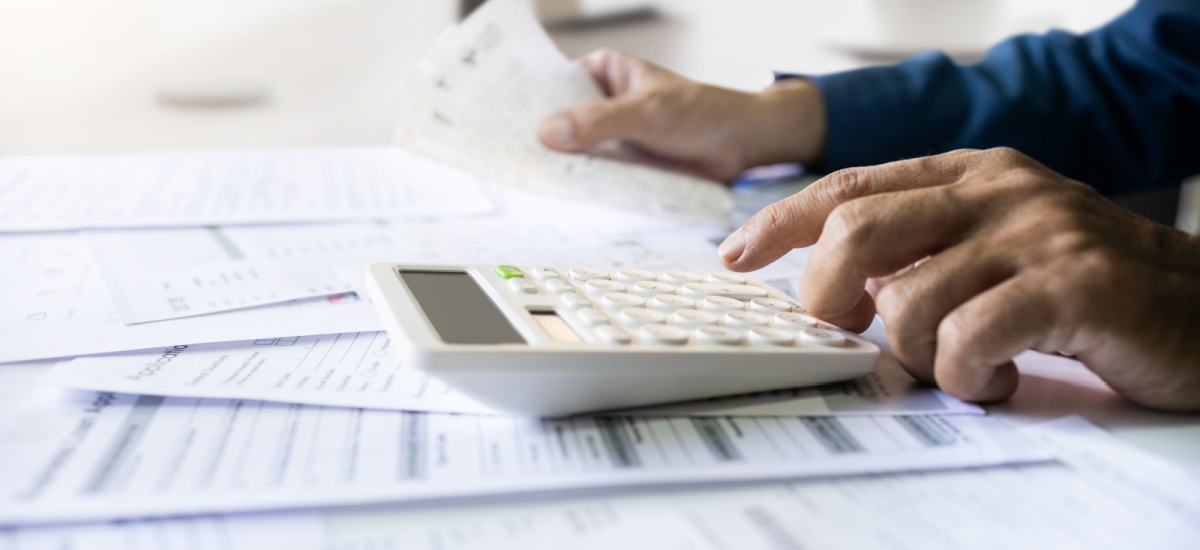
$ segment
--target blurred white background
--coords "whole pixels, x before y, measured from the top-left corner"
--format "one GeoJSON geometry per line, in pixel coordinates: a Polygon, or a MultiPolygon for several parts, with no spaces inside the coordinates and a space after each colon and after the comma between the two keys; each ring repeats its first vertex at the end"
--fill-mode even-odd
{"type": "MultiPolygon", "coordinates": [[[[147,149],[214,148],[382,143],[390,140],[402,73],[410,69],[439,31],[457,17],[458,0],[0,0],[0,154],[53,154],[118,152],[147,149]]],[[[659,18],[554,34],[565,52],[574,56],[603,45],[631,50],[700,79],[746,89],[762,86],[772,68],[815,73],[853,68],[877,60],[857,55],[881,53],[866,0],[835,2],[812,0],[654,0],[659,18]]],[[[1082,30],[1096,25],[1129,4],[1129,0],[1009,0],[1001,31],[1036,30],[1052,25],[1082,30]]],[[[612,4],[631,5],[630,0],[574,0],[586,13],[612,4]]],[[[998,27],[988,27],[980,36],[996,36],[998,27]]]]}
{"type": "MultiPolygon", "coordinates": [[[[374,144],[390,142],[398,110],[399,82],[441,30],[457,18],[460,0],[0,0],[0,155],[113,153],[143,150],[374,144]]],[[[1052,26],[1080,32],[1098,26],[1132,4],[1132,0],[985,0],[1002,5],[991,17],[978,20],[977,41],[939,31],[949,17],[939,17],[938,5],[976,3],[981,0],[540,0],[552,4],[546,12],[602,13],[632,6],[652,5],[659,17],[613,25],[558,30],[553,33],[561,48],[572,57],[604,45],[629,50],[698,79],[741,89],[761,88],[773,69],[817,74],[892,61],[925,47],[940,47],[967,61],[1008,33],[1042,31],[1052,26]],[[908,3],[914,16],[888,29],[882,26],[878,2],[908,3]]],[[[1180,225],[1200,229],[1200,191],[1185,191],[1180,225]]]]}

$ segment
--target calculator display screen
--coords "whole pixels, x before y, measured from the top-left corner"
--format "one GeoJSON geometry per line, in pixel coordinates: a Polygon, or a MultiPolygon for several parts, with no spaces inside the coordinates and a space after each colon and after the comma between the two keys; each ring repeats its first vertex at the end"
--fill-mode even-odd
{"type": "Polygon", "coordinates": [[[459,272],[399,271],[399,276],[412,294],[442,341],[451,344],[526,344],[525,340],[468,273],[459,272]]]}

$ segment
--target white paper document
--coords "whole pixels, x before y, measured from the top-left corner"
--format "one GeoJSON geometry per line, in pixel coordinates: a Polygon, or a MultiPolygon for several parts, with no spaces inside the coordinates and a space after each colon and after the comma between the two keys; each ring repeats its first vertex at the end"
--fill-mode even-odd
{"type": "Polygon", "coordinates": [[[480,7],[465,21],[446,30],[432,46],[406,85],[404,109],[398,128],[398,139],[404,144],[480,174],[490,180],[543,193],[646,212],[678,214],[726,220],[734,205],[730,193],[723,185],[642,163],[628,162],[636,156],[618,147],[606,147],[585,156],[552,152],[537,141],[538,125],[543,117],[564,108],[604,97],[583,67],[564,58],[537,21],[527,0],[493,0],[480,7]]]}
{"type": "Polygon", "coordinates": [[[122,324],[79,238],[73,234],[0,235],[0,256],[6,260],[0,272],[0,333],[0,363],[6,362],[156,348],[207,342],[223,342],[298,335],[381,330],[382,326],[372,306],[353,295],[343,295],[173,321],[132,326],[122,324]]]}
{"type": "MultiPolygon", "coordinates": [[[[499,414],[494,410],[403,364],[404,349],[384,332],[357,333],[269,339],[229,344],[185,345],[134,353],[86,357],[62,362],[42,380],[47,383],[74,389],[182,397],[257,399],[280,402],[415,411],[499,414]]],[[[982,409],[917,383],[893,361],[886,361],[876,373],[853,381],[812,388],[789,389],[624,411],[631,415],[774,416],[925,414],[984,414],[982,409]]]]}
{"type": "MultiPolygon", "coordinates": [[[[0,231],[55,230],[106,227],[152,227],[309,221],[354,220],[401,217],[476,214],[493,208],[475,176],[396,147],[327,148],[139,154],[85,157],[0,157],[0,231]]],[[[159,252],[181,254],[177,248],[159,252]]]]}
{"type": "Polygon", "coordinates": [[[262,550],[282,549],[293,550],[331,550],[323,544],[329,534],[319,513],[288,513],[284,514],[247,514],[235,516],[208,516],[162,520],[102,523],[74,526],[56,526],[37,528],[6,529],[0,526],[0,549],[7,550],[262,550]]]}
{"type": "Polygon", "coordinates": [[[1200,546],[1200,481],[1148,453],[1133,448],[1076,418],[1022,430],[1054,451],[1061,463],[951,472],[877,476],[800,482],[768,490],[719,492],[677,500],[677,509],[712,540],[712,548],[767,546],[817,548],[863,548],[896,546],[931,549],[982,549],[1041,548],[1067,549],[1130,548],[1183,549],[1200,546]],[[1079,436],[1081,423],[1091,434],[1079,436]]]}
{"type": "MultiPolygon", "coordinates": [[[[310,225],[233,226],[165,229],[155,231],[111,230],[86,232],[85,239],[123,322],[130,324],[185,317],[352,291],[353,287],[337,275],[337,268],[389,261],[417,263],[499,263],[535,265],[598,265],[608,267],[634,266],[652,269],[722,270],[712,240],[725,234],[713,225],[683,224],[614,210],[521,194],[503,198],[503,213],[472,218],[439,218],[381,223],[355,223],[310,225]]],[[[768,278],[795,277],[802,266],[784,260],[756,275],[768,278]]]]}
{"type": "Polygon", "coordinates": [[[767,417],[763,418],[673,417],[582,417],[556,420],[514,417],[403,412],[276,404],[255,401],[173,398],[61,390],[45,386],[5,418],[0,433],[5,449],[0,458],[0,524],[172,515],[353,504],[604,487],[773,479],[978,466],[1043,460],[1046,454],[1024,443],[997,419],[975,416],[767,417]]]}
{"type": "Polygon", "coordinates": [[[87,232],[84,237],[122,321],[131,324],[182,318],[348,292],[351,288],[334,276],[333,265],[363,264],[398,255],[401,248],[393,239],[395,235],[378,224],[357,224],[260,226],[235,226],[161,229],[152,231],[124,230],[87,232]],[[161,254],[162,250],[182,250],[181,254],[161,254]]]}
{"type": "Polygon", "coordinates": [[[900,474],[729,487],[509,499],[497,502],[428,504],[257,516],[223,516],[176,520],[140,521],[72,528],[29,528],[0,531],[0,548],[19,550],[62,548],[109,550],[133,549],[151,533],[173,544],[189,533],[197,533],[195,546],[159,543],[156,548],[252,548],[275,533],[284,546],[296,550],[369,548],[526,550],[635,548],[718,550],[732,548],[925,548],[931,550],[1009,550],[1015,548],[1096,549],[1153,548],[1167,550],[1194,549],[1200,541],[1200,482],[1161,460],[1126,445],[1076,418],[1026,429],[1023,433],[1056,450],[1062,463],[1015,466],[949,472],[900,474]],[[223,530],[225,546],[206,545],[209,531],[223,530]]]}

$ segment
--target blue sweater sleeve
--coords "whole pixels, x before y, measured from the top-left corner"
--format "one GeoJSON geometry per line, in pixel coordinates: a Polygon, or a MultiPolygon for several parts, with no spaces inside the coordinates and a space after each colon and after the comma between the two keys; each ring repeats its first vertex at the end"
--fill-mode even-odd
{"type": "Polygon", "coordinates": [[[1044,35],[1014,37],[992,48],[981,62],[960,66],[938,52],[924,53],[894,66],[870,68],[811,78],[825,95],[829,123],[824,158],[817,168],[825,170],[868,165],[965,148],[1014,147],[1060,172],[1110,194],[1179,181],[1200,171],[1200,0],[1143,0],[1113,22],[1093,32],[1078,36],[1056,31],[1044,35]]]}

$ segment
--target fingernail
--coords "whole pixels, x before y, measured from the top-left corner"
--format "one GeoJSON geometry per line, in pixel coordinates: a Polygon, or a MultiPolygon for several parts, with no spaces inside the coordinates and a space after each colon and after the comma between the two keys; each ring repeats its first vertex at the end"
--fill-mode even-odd
{"type": "Polygon", "coordinates": [[[742,255],[746,246],[746,237],[742,228],[739,228],[724,240],[718,248],[718,255],[727,263],[735,263],[742,255]]]}
{"type": "Polygon", "coordinates": [[[567,115],[557,114],[545,118],[540,125],[539,132],[542,141],[551,146],[561,148],[568,148],[574,145],[574,126],[572,120],[567,115]]]}

